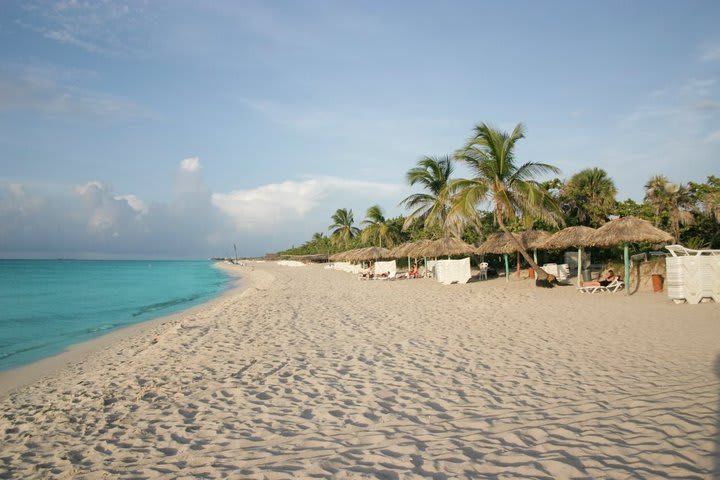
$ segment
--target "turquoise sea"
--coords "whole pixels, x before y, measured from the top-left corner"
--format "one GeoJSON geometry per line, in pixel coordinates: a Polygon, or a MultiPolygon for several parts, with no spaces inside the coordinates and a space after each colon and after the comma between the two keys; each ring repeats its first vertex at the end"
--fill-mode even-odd
{"type": "Polygon", "coordinates": [[[70,345],[96,337],[115,329],[179,311],[207,301],[220,293],[230,285],[230,278],[210,261],[89,261],[67,260],[0,260],[0,370],[15,368],[61,352],[70,345]]]}

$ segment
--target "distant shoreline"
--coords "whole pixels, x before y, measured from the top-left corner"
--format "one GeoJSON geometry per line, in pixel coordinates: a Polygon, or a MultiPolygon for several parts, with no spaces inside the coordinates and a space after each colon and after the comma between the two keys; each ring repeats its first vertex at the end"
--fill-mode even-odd
{"type": "MultiPolygon", "coordinates": [[[[7,370],[0,371],[0,399],[5,397],[14,390],[30,384],[86,357],[124,339],[143,334],[151,329],[162,325],[177,318],[201,310],[234,294],[239,293],[242,289],[240,272],[223,266],[222,262],[215,261],[212,267],[221,269],[231,277],[228,286],[217,295],[200,304],[172,313],[118,328],[100,336],[71,345],[58,354],[35,361],[31,363],[7,370]]],[[[155,261],[185,261],[183,260],[151,260],[155,261]]],[[[5,260],[22,260],[20,259],[1,259],[5,260]]],[[[114,260],[96,260],[100,261],[116,261],[114,260]]],[[[134,261],[132,260],[117,260],[121,261],[134,261]]]]}

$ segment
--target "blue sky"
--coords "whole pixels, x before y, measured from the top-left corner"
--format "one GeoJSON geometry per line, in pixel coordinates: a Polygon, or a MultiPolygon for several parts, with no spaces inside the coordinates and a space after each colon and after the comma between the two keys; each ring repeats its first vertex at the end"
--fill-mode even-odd
{"type": "Polygon", "coordinates": [[[53,2],[3,2],[0,6],[0,257],[199,257],[230,252],[235,241],[244,255],[256,255],[303,243],[315,231],[325,231],[336,208],[352,208],[359,223],[369,205],[379,203],[390,217],[404,212],[397,203],[411,192],[403,176],[423,155],[445,155],[462,145],[476,123],[485,122],[509,130],[522,121],[528,131],[518,150],[519,161],[541,161],[559,166],[565,179],[585,167],[603,167],[615,181],[621,198],[643,199],[643,185],[653,174],[665,174],[674,182],[701,181],[720,169],[720,3],[715,1],[501,2],[335,2],[331,1],[223,2],[154,1],[110,2],[77,0],[53,2]]]}

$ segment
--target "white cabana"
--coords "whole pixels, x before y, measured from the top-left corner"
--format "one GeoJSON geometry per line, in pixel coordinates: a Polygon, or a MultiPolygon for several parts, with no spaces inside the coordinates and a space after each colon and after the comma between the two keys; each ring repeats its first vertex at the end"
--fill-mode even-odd
{"type": "Polygon", "coordinates": [[[392,260],[390,261],[376,261],[374,265],[374,272],[375,276],[386,274],[388,279],[395,278],[397,271],[396,260],[392,260]]]}
{"type": "Polygon", "coordinates": [[[325,267],[325,268],[343,271],[348,273],[357,274],[364,270],[361,265],[357,264],[353,264],[349,262],[334,262],[334,263],[325,267]]]}
{"type": "Polygon", "coordinates": [[[457,260],[438,260],[435,264],[434,269],[435,279],[439,282],[446,285],[454,283],[466,283],[471,277],[470,257],[457,260]]]}

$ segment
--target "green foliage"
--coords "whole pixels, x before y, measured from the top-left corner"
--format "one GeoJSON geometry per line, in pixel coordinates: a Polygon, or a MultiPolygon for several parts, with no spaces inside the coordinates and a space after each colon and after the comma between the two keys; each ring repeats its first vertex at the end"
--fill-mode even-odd
{"type": "Polygon", "coordinates": [[[330,236],[332,243],[336,245],[341,244],[346,248],[348,248],[351,242],[359,233],[359,229],[353,226],[354,219],[352,210],[344,209],[339,209],[331,217],[334,223],[327,228],[332,231],[330,236]]]}
{"type": "MultiPolygon", "coordinates": [[[[647,195],[642,203],[630,199],[615,202],[616,189],[604,170],[597,168],[586,169],[574,175],[565,183],[556,178],[540,183],[533,178],[538,174],[558,171],[555,167],[545,164],[529,163],[517,166],[514,155],[515,143],[525,136],[521,124],[509,135],[482,124],[475,127],[475,135],[456,155],[456,159],[465,163],[475,176],[470,179],[450,179],[453,170],[449,158],[425,157],[407,173],[408,184],[424,186],[425,192],[411,195],[400,203],[413,211],[408,217],[385,218],[380,207],[376,204],[368,209],[362,231],[354,226],[353,211],[339,208],[332,217],[333,223],[329,226],[330,236],[317,231],[306,244],[279,253],[290,255],[331,254],[355,248],[374,245],[390,246],[410,241],[441,238],[452,231],[468,243],[477,244],[500,229],[515,232],[526,230],[530,224],[536,229],[553,231],[564,221],[559,214],[562,207],[568,224],[598,226],[611,216],[633,216],[648,220],[671,233],[683,244],[691,248],[720,248],[720,177],[708,176],[706,182],[689,182],[686,186],[672,183],[663,175],[653,176],[645,186],[647,195]],[[484,201],[491,205],[492,211],[477,209],[484,201]]],[[[622,247],[596,250],[593,258],[622,261],[622,247]]],[[[650,250],[650,244],[631,245],[633,253],[650,250]]]]}
{"type": "Polygon", "coordinates": [[[599,168],[590,168],[581,171],[574,175],[561,188],[559,198],[562,209],[569,225],[582,225],[597,228],[606,222],[615,209],[616,203],[615,197],[617,193],[614,183],[604,170],[599,168]]]}
{"type": "MultiPolygon", "coordinates": [[[[493,128],[484,123],[475,126],[475,136],[470,139],[464,148],[456,152],[456,158],[467,166],[475,177],[468,179],[457,179],[450,182],[449,187],[454,194],[452,207],[448,217],[450,223],[463,228],[469,225],[479,229],[483,218],[483,212],[476,207],[484,201],[490,205],[494,214],[493,220],[504,232],[509,232],[508,224],[520,222],[528,229],[535,221],[541,220],[551,225],[559,225],[563,223],[559,207],[549,191],[541,186],[534,177],[548,173],[560,173],[557,168],[549,164],[529,162],[518,166],[515,157],[515,147],[518,141],[525,137],[523,124],[518,124],[510,134],[493,128]]],[[[526,251],[518,244],[519,251],[530,265],[536,266],[526,251]]]]}
{"type": "Polygon", "coordinates": [[[450,203],[448,183],[453,172],[453,165],[449,156],[439,158],[427,156],[418,161],[417,166],[407,172],[406,179],[410,186],[420,184],[426,192],[413,194],[402,200],[399,204],[413,210],[404,222],[403,229],[408,229],[417,223],[427,228],[438,227],[445,230],[450,203]]]}
{"type": "Polygon", "coordinates": [[[361,232],[361,237],[364,242],[383,247],[391,247],[396,243],[400,236],[396,226],[385,219],[380,205],[374,205],[367,210],[365,220],[361,223],[367,227],[361,232]]]}
{"type": "Polygon", "coordinates": [[[653,209],[655,225],[668,231],[672,234],[676,242],[680,241],[682,231],[681,227],[686,227],[695,223],[695,215],[693,211],[696,207],[695,200],[686,185],[670,183],[664,175],[658,175],[651,178],[645,186],[646,192],[645,200],[653,209]]]}

